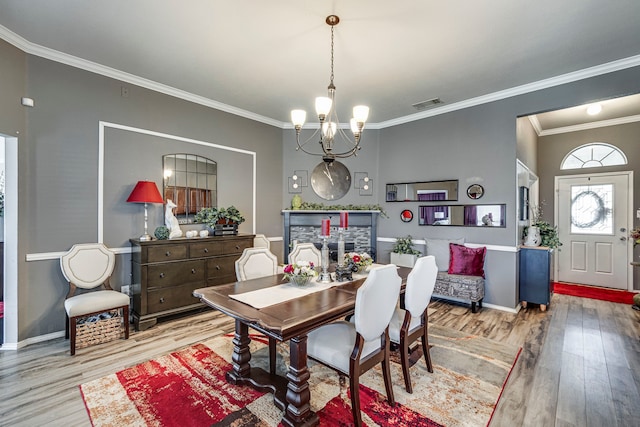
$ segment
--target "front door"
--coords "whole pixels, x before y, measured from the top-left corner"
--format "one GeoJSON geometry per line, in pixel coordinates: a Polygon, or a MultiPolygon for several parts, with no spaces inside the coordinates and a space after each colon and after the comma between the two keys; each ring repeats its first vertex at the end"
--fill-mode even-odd
{"type": "Polygon", "coordinates": [[[630,250],[628,238],[629,208],[629,185],[632,173],[626,172],[556,177],[558,228],[560,240],[563,244],[558,252],[558,273],[556,277],[560,281],[628,290],[629,274],[629,254],[630,250]]]}

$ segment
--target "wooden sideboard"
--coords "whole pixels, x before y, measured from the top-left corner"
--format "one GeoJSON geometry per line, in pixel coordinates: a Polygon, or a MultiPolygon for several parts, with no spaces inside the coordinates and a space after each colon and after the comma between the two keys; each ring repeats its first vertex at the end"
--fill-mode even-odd
{"type": "Polygon", "coordinates": [[[205,306],[192,296],[192,291],[196,289],[228,283],[236,280],[234,263],[240,256],[245,248],[252,247],[254,235],[243,234],[190,239],[156,240],[142,242],[137,239],[131,239],[132,251],[132,284],[133,308],[132,313],[136,329],[144,330],[156,324],[159,318],[197,309],[205,306]]]}

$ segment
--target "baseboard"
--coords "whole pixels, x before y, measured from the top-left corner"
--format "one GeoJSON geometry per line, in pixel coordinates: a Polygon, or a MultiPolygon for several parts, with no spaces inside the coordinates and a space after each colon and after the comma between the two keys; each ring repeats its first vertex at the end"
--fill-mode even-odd
{"type": "Polygon", "coordinates": [[[3,343],[1,347],[0,346],[0,351],[11,350],[17,350],[26,346],[55,339],[65,337],[65,331],[61,331],[29,338],[25,340],[14,343],[3,343]]]}
{"type": "MultiPolygon", "coordinates": [[[[482,305],[483,308],[488,308],[506,312],[517,314],[519,310],[519,305],[514,308],[507,307],[493,304],[487,303],[483,300],[482,305]]],[[[449,296],[433,295],[433,298],[445,302],[450,302],[463,305],[470,306],[470,300],[464,300],[449,296]]]]}

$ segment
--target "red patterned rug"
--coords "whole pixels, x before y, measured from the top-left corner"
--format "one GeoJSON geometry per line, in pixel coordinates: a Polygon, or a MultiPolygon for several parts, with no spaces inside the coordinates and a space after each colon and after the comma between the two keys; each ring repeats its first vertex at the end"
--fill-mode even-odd
{"type": "MultiPolygon", "coordinates": [[[[231,369],[230,358],[233,346],[229,337],[219,337],[210,341],[181,350],[81,385],[81,392],[93,426],[279,426],[282,413],[275,406],[271,395],[259,392],[247,386],[234,386],[226,382],[225,373],[231,369]]],[[[404,389],[400,365],[391,364],[396,402],[395,408],[388,405],[381,375],[377,368],[362,376],[360,393],[363,421],[366,426],[424,426],[487,425],[505,382],[519,353],[517,348],[444,328],[431,327],[432,359],[434,363],[434,374],[427,373],[424,359],[411,368],[414,394],[407,394],[404,389]]],[[[336,372],[310,361],[312,408],[318,415],[322,426],[346,426],[352,421],[348,383],[341,385],[336,372]]],[[[259,338],[251,342],[252,366],[268,366],[268,350],[259,338]]],[[[287,347],[279,346],[278,373],[285,372],[287,347]]]]}
{"type": "Polygon", "coordinates": [[[626,291],[599,287],[566,283],[554,282],[553,287],[555,293],[581,297],[607,301],[618,303],[633,304],[633,299],[634,293],[626,291]]]}

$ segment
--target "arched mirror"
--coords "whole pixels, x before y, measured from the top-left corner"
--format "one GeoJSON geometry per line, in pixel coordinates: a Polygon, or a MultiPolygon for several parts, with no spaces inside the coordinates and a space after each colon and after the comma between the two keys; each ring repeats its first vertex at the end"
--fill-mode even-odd
{"type": "Polygon", "coordinates": [[[217,163],[205,157],[189,154],[170,154],[163,156],[164,196],[165,201],[170,198],[176,205],[175,216],[181,224],[192,223],[194,215],[201,209],[205,207],[217,207],[217,163]]]}

